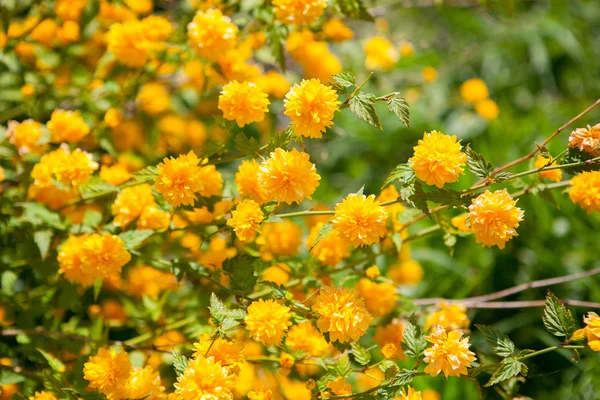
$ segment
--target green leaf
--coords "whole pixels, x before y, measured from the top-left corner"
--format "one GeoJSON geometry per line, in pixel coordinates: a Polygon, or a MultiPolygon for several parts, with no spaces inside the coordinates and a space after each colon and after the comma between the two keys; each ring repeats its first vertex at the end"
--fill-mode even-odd
{"type": "Polygon", "coordinates": [[[18,280],[18,276],[13,270],[7,270],[2,273],[1,280],[1,284],[2,292],[8,296],[13,296],[15,292],[14,283],[18,280]]]}
{"type": "Polygon", "coordinates": [[[354,342],[351,344],[352,354],[356,362],[362,365],[366,365],[370,362],[371,358],[371,356],[370,352],[366,350],[366,349],[357,342],[354,342]]]}
{"type": "Polygon", "coordinates": [[[210,297],[210,303],[209,308],[210,314],[212,318],[216,325],[220,325],[223,320],[227,315],[227,309],[223,302],[219,298],[213,291],[210,297]]]}
{"type": "Polygon", "coordinates": [[[48,253],[50,246],[53,234],[53,230],[42,230],[34,232],[34,241],[38,247],[42,260],[44,260],[48,253]]]}
{"type": "Polygon", "coordinates": [[[320,392],[324,392],[327,388],[328,383],[336,379],[336,376],[332,372],[328,372],[322,376],[317,380],[316,385],[317,383],[317,388],[320,392]]]}
{"type": "Polygon", "coordinates": [[[352,18],[370,21],[374,21],[373,15],[371,16],[361,0],[336,0],[337,5],[342,13],[347,16],[352,18]]]}
{"type": "Polygon", "coordinates": [[[509,336],[504,336],[504,338],[498,342],[498,346],[494,347],[494,352],[498,355],[502,357],[508,357],[514,355],[515,351],[515,344],[507,337],[509,336]]]}
{"type": "Polygon", "coordinates": [[[389,378],[388,384],[391,386],[403,386],[411,382],[414,378],[416,371],[412,370],[405,369],[401,369],[395,376],[390,379],[389,378]]]}
{"type": "Polygon", "coordinates": [[[502,336],[500,332],[496,329],[492,327],[485,325],[481,325],[477,324],[475,325],[478,329],[484,336],[487,342],[494,348],[494,352],[498,355],[502,357],[507,357],[511,356],[515,354],[515,346],[513,342],[506,335],[502,336]]]}
{"type": "Polygon", "coordinates": [[[405,354],[411,357],[418,359],[422,356],[427,344],[425,337],[417,323],[416,319],[413,314],[406,323],[403,335],[404,340],[401,344],[405,354]]]}
{"type": "Polygon", "coordinates": [[[385,360],[381,360],[378,365],[379,369],[385,372],[389,369],[392,368],[397,367],[396,363],[393,361],[389,359],[383,359],[385,360]]]}
{"type": "Polygon", "coordinates": [[[276,60],[282,71],[286,70],[284,49],[286,33],[286,28],[278,23],[275,23],[268,29],[267,34],[268,39],[271,50],[276,60]]]}
{"type": "Polygon", "coordinates": [[[119,188],[106,182],[102,180],[97,176],[95,176],[90,179],[90,181],[80,187],[79,191],[83,199],[86,199],[109,193],[114,192],[118,192],[119,188]]]}
{"type": "Polygon", "coordinates": [[[332,80],[331,78],[330,85],[339,93],[344,93],[347,88],[355,85],[355,75],[351,72],[343,72],[341,73],[332,75],[332,80]]]}
{"type": "Polygon", "coordinates": [[[560,303],[557,297],[549,290],[546,297],[546,304],[544,310],[543,323],[547,330],[552,334],[559,337],[571,337],[576,328],[574,319],[570,311],[564,305],[560,303]]]}
{"type": "Polygon", "coordinates": [[[86,210],[82,223],[84,225],[89,227],[96,228],[102,221],[102,213],[96,211],[90,210],[86,210]]]}
{"type": "Polygon", "coordinates": [[[387,103],[389,111],[394,113],[402,123],[408,127],[410,127],[410,111],[409,106],[405,99],[397,95],[391,98],[387,103]]]}
{"type": "Polygon", "coordinates": [[[481,179],[487,178],[491,173],[494,169],[491,163],[487,162],[484,157],[480,154],[471,149],[469,145],[467,145],[465,151],[467,158],[467,165],[470,171],[476,176],[481,179]]]}
{"type": "Polygon", "coordinates": [[[333,228],[331,221],[329,221],[324,224],[321,227],[314,242],[309,250],[309,252],[311,252],[313,248],[331,232],[333,228]]]}
{"type": "Polygon", "coordinates": [[[336,371],[337,376],[344,377],[350,374],[352,370],[351,363],[347,353],[344,353],[338,360],[334,367],[335,373],[336,371]]]}
{"type": "Polygon", "coordinates": [[[389,175],[381,188],[382,190],[391,183],[395,181],[400,181],[403,185],[409,182],[415,178],[414,172],[410,166],[406,163],[398,164],[394,169],[389,175]]]}
{"type": "Polygon", "coordinates": [[[133,250],[141,246],[143,242],[154,234],[154,230],[134,230],[130,231],[126,231],[118,235],[124,243],[125,250],[133,250]]]}
{"type": "Polygon", "coordinates": [[[574,175],[586,171],[595,171],[600,170],[600,163],[589,161],[594,157],[586,152],[582,152],[575,148],[570,148],[566,155],[561,159],[560,164],[587,163],[583,165],[572,167],[563,168],[562,170],[566,173],[570,175],[574,175]]]}
{"type": "Polygon", "coordinates": [[[131,176],[132,182],[136,184],[140,184],[149,182],[153,180],[158,177],[158,168],[155,166],[149,166],[135,172],[131,176]]]}
{"type": "Polygon", "coordinates": [[[256,154],[260,152],[260,145],[254,137],[247,137],[244,133],[239,133],[235,138],[234,145],[236,149],[242,153],[250,155],[256,154]]]}
{"type": "Polygon", "coordinates": [[[20,203],[16,205],[23,207],[24,211],[21,219],[32,224],[32,225],[37,226],[47,225],[58,230],[65,230],[66,225],[59,214],[49,210],[40,204],[36,203],[20,203]]]}
{"type": "Polygon", "coordinates": [[[406,184],[401,188],[400,193],[401,198],[413,207],[418,209],[425,214],[429,215],[429,208],[427,204],[427,194],[423,190],[421,182],[415,180],[407,184],[406,184]]]}
{"type": "Polygon", "coordinates": [[[7,370],[0,370],[0,386],[19,383],[24,381],[25,379],[23,376],[13,371],[7,370]]]}
{"type": "Polygon", "coordinates": [[[93,294],[94,302],[96,302],[100,293],[103,284],[103,280],[98,278],[96,279],[95,280],[93,286],[93,294]]]}
{"type": "Polygon", "coordinates": [[[294,137],[294,133],[293,129],[290,124],[286,129],[279,133],[272,135],[268,143],[267,148],[267,152],[271,152],[278,148],[283,148],[281,149],[287,150],[294,137]]]}
{"type": "Polygon", "coordinates": [[[375,95],[370,93],[366,93],[358,92],[351,98],[349,104],[351,112],[359,118],[368,123],[382,130],[382,127],[380,122],[379,117],[375,108],[376,99],[375,95]]]}
{"type": "Polygon", "coordinates": [[[65,365],[58,359],[50,354],[39,348],[37,348],[37,349],[47,361],[50,367],[57,372],[62,373],[66,372],[65,371],[65,365]]]}
{"type": "Polygon", "coordinates": [[[441,205],[445,205],[451,207],[457,207],[467,203],[471,200],[469,196],[461,197],[461,193],[457,191],[449,189],[436,189],[426,193],[427,200],[441,205]]]}
{"type": "Polygon", "coordinates": [[[223,264],[223,268],[230,276],[230,285],[233,290],[237,290],[246,293],[252,292],[257,281],[257,277],[255,273],[254,263],[257,259],[246,254],[226,260],[223,264]]]}
{"type": "Polygon", "coordinates": [[[173,357],[173,366],[177,375],[180,376],[184,371],[187,367],[189,362],[189,359],[182,355],[175,352],[175,351],[172,353],[173,357]]]}
{"type": "Polygon", "coordinates": [[[528,370],[527,366],[523,363],[515,358],[510,357],[504,359],[501,363],[499,368],[495,371],[491,377],[489,382],[484,385],[487,387],[492,386],[499,383],[507,380],[520,374],[526,375],[528,370]]]}

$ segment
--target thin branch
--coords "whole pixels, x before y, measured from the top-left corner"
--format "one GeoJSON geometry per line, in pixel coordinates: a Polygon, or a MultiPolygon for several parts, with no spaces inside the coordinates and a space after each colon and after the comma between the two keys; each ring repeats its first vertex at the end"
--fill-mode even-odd
{"type": "Polygon", "coordinates": [[[591,270],[554,278],[533,281],[525,283],[506,289],[486,295],[468,298],[459,300],[453,299],[434,298],[416,299],[413,303],[416,305],[428,305],[437,304],[443,301],[450,303],[459,303],[469,307],[472,304],[482,303],[497,299],[503,298],[532,288],[545,287],[563,283],[588,277],[600,274],[600,268],[596,268],[591,270]]]}
{"type": "MultiPolygon", "coordinates": [[[[468,308],[502,309],[544,307],[546,303],[545,300],[534,300],[532,301],[516,301],[494,302],[468,303],[468,308]]],[[[566,305],[600,309],[600,303],[591,302],[576,300],[567,299],[565,300],[560,300],[561,303],[566,305]]]]}

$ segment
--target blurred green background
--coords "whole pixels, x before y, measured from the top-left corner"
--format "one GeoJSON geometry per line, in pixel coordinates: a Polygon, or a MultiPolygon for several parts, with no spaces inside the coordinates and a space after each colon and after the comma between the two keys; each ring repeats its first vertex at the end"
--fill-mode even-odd
{"type": "MultiPolygon", "coordinates": [[[[407,97],[411,108],[411,128],[405,128],[381,106],[383,131],[359,122],[351,113],[339,113],[334,128],[336,135],[321,141],[309,141],[308,148],[324,179],[315,198],[329,202],[339,200],[340,194],[356,191],[364,183],[366,193],[377,193],[389,172],[412,155],[412,148],[426,131],[436,130],[462,138],[495,165],[501,165],[528,153],[558,128],[600,97],[600,1],[497,1],[488,6],[478,6],[473,2],[445,2],[457,4],[436,7],[427,2],[398,0],[378,7],[389,23],[389,32],[381,34],[396,43],[407,39],[415,48],[415,55],[401,58],[393,70],[375,75],[367,88],[378,95],[398,90],[405,95],[418,93],[418,98],[407,97]],[[461,82],[474,77],[484,79],[500,110],[499,118],[489,122],[476,114],[472,106],[461,99],[459,89],[461,82]],[[433,83],[424,83],[421,72],[425,66],[433,66],[440,76],[433,83]]],[[[511,241],[504,250],[479,248],[472,236],[459,238],[453,257],[445,250],[441,236],[432,236],[413,243],[412,255],[424,266],[425,278],[412,294],[416,297],[462,298],[494,292],[528,281],[560,276],[600,267],[598,231],[600,216],[596,213],[589,215],[573,204],[565,193],[555,190],[556,205],[535,196],[523,196],[518,205],[525,210],[525,219],[518,230],[520,236],[511,241]]],[[[571,360],[572,353],[562,351],[544,355],[532,361],[528,381],[518,392],[535,399],[600,399],[600,357],[588,351],[577,364],[571,360]]],[[[541,324],[542,308],[513,310],[469,310],[472,323],[492,325],[509,335],[520,348],[543,348],[556,343],[541,324]]],[[[445,399],[478,399],[474,385],[451,378],[415,380],[415,387],[436,387],[445,399]]],[[[600,281],[594,277],[551,287],[559,298],[600,301],[600,281]]],[[[353,42],[332,47],[346,68],[357,72],[365,70],[359,48],[353,42]]],[[[554,156],[566,148],[568,135],[574,128],[600,122],[600,109],[596,109],[561,133],[548,147],[554,156]]],[[[524,291],[505,300],[539,300],[544,298],[545,288],[524,291]]],[[[373,26],[365,22],[352,25],[359,38],[375,35],[373,26]]],[[[579,324],[587,309],[572,307],[579,324]]],[[[527,161],[509,171],[516,172],[533,168],[527,161]]],[[[464,177],[455,187],[466,188],[474,181],[464,177]]],[[[486,399],[502,398],[492,390],[487,390],[486,399]]],[[[410,230],[416,231],[432,223],[425,221],[410,230]]],[[[482,336],[475,334],[472,341],[483,342],[482,336]]]]}

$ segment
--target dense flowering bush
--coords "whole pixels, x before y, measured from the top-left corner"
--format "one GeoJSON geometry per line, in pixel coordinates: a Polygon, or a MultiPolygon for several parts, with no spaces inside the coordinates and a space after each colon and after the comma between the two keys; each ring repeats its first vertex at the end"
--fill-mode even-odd
{"type": "MultiPolygon", "coordinates": [[[[368,135],[385,144],[384,130],[411,126],[411,107],[420,91],[443,77],[429,57],[418,58],[427,38],[413,43],[393,37],[385,18],[376,21],[361,0],[291,0],[255,1],[51,0],[22,5],[12,0],[1,6],[0,80],[13,88],[0,95],[0,231],[1,249],[0,336],[0,399],[80,399],[264,400],[275,399],[440,399],[434,380],[453,377],[479,397],[493,393],[508,400],[527,390],[530,359],[555,350],[585,358],[600,350],[600,316],[590,311],[580,324],[567,307],[568,303],[593,308],[595,303],[560,300],[549,291],[535,324],[546,327],[545,348],[521,349],[497,328],[479,324],[473,309],[529,306],[520,302],[492,302],[518,292],[600,273],[593,270],[463,299],[430,298],[414,289],[422,280],[442,285],[440,277],[426,274],[410,244],[426,237],[444,238],[424,250],[444,254],[449,265],[458,242],[485,254],[509,254],[522,225],[537,218],[536,209],[522,207],[521,197],[533,196],[553,200],[552,191],[561,188],[576,206],[591,214],[600,212],[600,124],[584,126],[580,120],[600,104],[598,100],[535,146],[531,141],[499,167],[454,127],[430,125],[386,174],[373,177],[375,184],[354,179],[345,186],[335,186],[336,172],[320,166],[344,152],[349,130],[371,125],[368,135]],[[411,83],[398,83],[385,74],[415,59],[411,83]],[[561,151],[550,153],[549,142],[560,143],[561,151]],[[531,169],[509,172],[529,160],[531,169]],[[571,128],[568,140],[558,135],[571,128]]],[[[456,101],[485,127],[503,114],[486,82],[472,73],[450,88],[456,101]]],[[[382,159],[365,157],[364,163],[378,164],[382,159]]]]}

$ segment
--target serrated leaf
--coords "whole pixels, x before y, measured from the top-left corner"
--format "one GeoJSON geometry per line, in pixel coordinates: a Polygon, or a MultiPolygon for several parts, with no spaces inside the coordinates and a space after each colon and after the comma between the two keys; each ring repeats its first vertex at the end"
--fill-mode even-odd
{"type": "Polygon", "coordinates": [[[397,165],[394,169],[388,176],[381,189],[382,190],[391,183],[395,181],[400,181],[403,185],[409,182],[415,178],[415,174],[411,167],[407,163],[403,163],[397,165]]]}
{"type": "Polygon", "coordinates": [[[220,330],[225,333],[228,331],[238,327],[240,325],[240,321],[234,319],[228,316],[223,319],[223,320],[220,325],[220,330]]]}
{"type": "Polygon", "coordinates": [[[317,380],[316,385],[317,383],[317,388],[320,392],[324,392],[327,388],[328,383],[336,379],[336,377],[333,373],[329,372],[328,372],[322,376],[317,380]]]}
{"type": "Polygon", "coordinates": [[[566,155],[560,162],[560,164],[587,163],[582,165],[571,167],[561,169],[566,173],[570,175],[574,175],[586,171],[596,171],[600,170],[600,163],[591,161],[590,160],[595,157],[586,152],[582,152],[576,148],[570,148],[566,155]]]}
{"type": "Polygon", "coordinates": [[[546,304],[544,310],[543,323],[547,330],[552,334],[559,337],[571,337],[576,328],[574,319],[570,311],[564,305],[560,303],[557,297],[549,290],[546,297],[546,304]]]}
{"type": "Polygon", "coordinates": [[[234,145],[236,149],[242,153],[250,155],[256,154],[260,152],[260,145],[254,137],[249,137],[242,133],[239,133],[235,138],[234,145]]]}
{"type": "Polygon", "coordinates": [[[395,362],[389,359],[385,359],[381,361],[380,360],[378,367],[384,372],[385,372],[389,369],[397,366],[395,362]]]}
{"type": "Polygon", "coordinates": [[[131,179],[133,183],[138,184],[146,183],[151,181],[158,177],[158,168],[155,166],[148,166],[144,168],[131,174],[131,179]]]}
{"type": "Polygon", "coordinates": [[[487,178],[491,173],[494,169],[491,163],[487,162],[484,157],[480,154],[471,149],[469,145],[467,145],[465,151],[467,158],[467,165],[470,171],[476,176],[481,179],[487,178]]]}
{"type": "Polygon", "coordinates": [[[400,191],[400,195],[402,199],[412,206],[418,209],[422,212],[428,215],[430,214],[428,205],[427,204],[427,194],[423,190],[421,182],[416,180],[404,185],[403,186],[400,191]]]}
{"type": "Polygon", "coordinates": [[[508,180],[513,176],[511,173],[505,172],[500,172],[492,177],[491,180],[495,183],[500,183],[508,180]]]}
{"type": "Polygon", "coordinates": [[[344,353],[338,360],[334,367],[335,373],[336,371],[337,376],[342,377],[349,375],[352,370],[351,363],[347,353],[344,353]]]}
{"type": "Polygon", "coordinates": [[[504,338],[498,341],[498,345],[494,348],[494,352],[498,355],[502,357],[508,357],[514,355],[515,351],[515,344],[507,337],[509,336],[504,336],[504,338]]]}
{"type": "Polygon", "coordinates": [[[175,352],[172,353],[173,357],[173,366],[177,375],[180,376],[188,366],[189,360],[188,358],[182,355],[175,352]]]}
{"type": "Polygon", "coordinates": [[[220,325],[223,320],[227,315],[227,309],[223,302],[219,298],[213,291],[210,297],[209,307],[209,311],[212,318],[216,325],[220,325]]]}
{"type": "Polygon", "coordinates": [[[274,24],[267,30],[267,35],[270,47],[274,57],[281,69],[284,73],[286,68],[285,60],[284,47],[285,43],[286,31],[284,26],[278,24],[274,24]]]}
{"type": "Polygon", "coordinates": [[[462,197],[460,192],[454,190],[448,189],[436,189],[426,193],[427,200],[441,205],[445,205],[451,207],[457,207],[469,202],[470,198],[468,196],[462,197]]]}
{"type": "Polygon", "coordinates": [[[427,344],[425,337],[420,328],[417,324],[416,319],[413,314],[406,323],[403,334],[403,338],[404,340],[401,344],[405,354],[410,357],[418,359],[422,356],[427,344]]]}
{"type": "Polygon", "coordinates": [[[502,336],[500,332],[496,329],[492,327],[484,325],[476,325],[479,331],[485,336],[486,342],[494,348],[494,352],[498,355],[502,357],[507,357],[511,356],[515,354],[515,346],[508,336],[502,336]]]}
{"type": "Polygon", "coordinates": [[[414,378],[416,371],[412,370],[404,369],[402,369],[392,378],[388,382],[390,386],[403,386],[411,382],[414,378]]]}
{"type": "Polygon", "coordinates": [[[400,96],[396,95],[390,99],[387,103],[389,111],[394,113],[402,123],[408,127],[410,127],[410,109],[408,104],[404,98],[400,96]]]}
{"type": "Polygon", "coordinates": [[[124,242],[124,246],[126,250],[133,250],[141,246],[143,242],[154,234],[154,230],[134,230],[128,231],[119,234],[119,238],[124,242]]]}
{"type": "Polygon", "coordinates": [[[65,371],[65,365],[57,358],[43,350],[37,347],[38,353],[39,351],[46,360],[51,368],[57,372],[62,373],[66,372],[65,371]]]}
{"type": "Polygon", "coordinates": [[[360,19],[370,21],[374,21],[374,17],[370,15],[368,11],[363,4],[361,0],[336,0],[337,5],[342,13],[347,16],[356,19],[360,19]]]}
{"type": "Polygon", "coordinates": [[[18,206],[22,207],[24,211],[20,219],[30,223],[35,226],[41,226],[46,225],[59,230],[63,230],[66,228],[66,224],[62,220],[62,218],[59,214],[49,210],[43,205],[36,203],[19,203],[18,206]]]}
{"type": "Polygon", "coordinates": [[[371,354],[362,346],[357,342],[353,342],[351,345],[352,353],[353,357],[357,363],[361,364],[362,365],[366,365],[370,362],[371,358],[371,354]]]}
{"type": "Polygon", "coordinates": [[[90,179],[90,181],[80,187],[79,191],[83,199],[86,199],[113,192],[119,192],[119,188],[102,180],[97,176],[95,176],[90,179]]]}
{"type": "Polygon", "coordinates": [[[287,150],[294,137],[294,133],[293,129],[290,124],[286,129],[281,132],[274,134],[270,139],[268,143],[267,150],[269,152],[271,152],[278,148],[283,148],[281,149],[287,150]]]}
{"type": "Polygon", "coordinates": [[[255,273],[254,262],[257,259],[245,254],[226,260],[223,264],[224,271],[228,273],[230,277],[230,285],[233,290],[237,290],[246,293],[252,292],[257,281],[257,277],[255,273]]]}
{"type": "Polygon", "coordinates": [[[247,313],[244,310],[240,309],[233,309],[231,310],[227,310],[225,313],[226,316],[231,318],[235,320],[242,320],[246,317],[247,313]]]}
{"type": "Polygon", "coordinates": [[[528,369],[526,365],[520,361],[512,357],[503,359],[501,363],[499,368],[494,372],[489,381],[485,386],[489,387],[507,380],[516,376],[520,374],[526,375],[528,369]]]}
{"type": "Polygon", "coordinates": [[[311,252],[313,248],[331,232],[333,228],[331,221],[329,221],[324,224],[320,228],[316,238],[311,247],[308,252],[311,252]]]}
{"type": "Polygon", "coordinates": [[[82,223],[84,225],[92,228],[96,228],[102,221],[102,213],[92,210],[86,210],[82,223]]]}
{"type": "Polygon", "coordinates": [[[382,131],[382,127],[377,112],[375,108],[376,99],[375,95],[368,93],[358,92],[351,98],[349,104],[351,112],[359,118],[364,121],[376,127],[382,131]]]}
{"type": "Polygon", "coordinates": [[[337,74],[332,75],[332,83],[334,83],[338,85],[343,88],[347,88],[355,85],[355,76],[352,72],[346,71],[348,72],[344,72],[337,74]]]}
{"type": "Polygon", "coordinates": [[[34,232],[33,238],[35,242],[39,249],[42,260],[45,260],[49,250],[52,239],[53,234],[53,230],[42,230],[34,232]]]}

